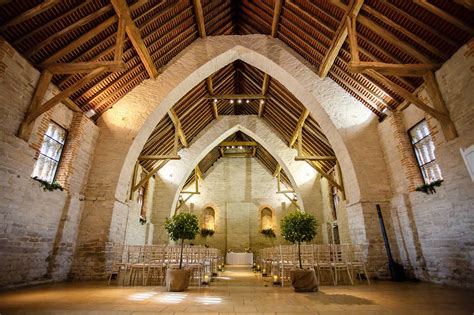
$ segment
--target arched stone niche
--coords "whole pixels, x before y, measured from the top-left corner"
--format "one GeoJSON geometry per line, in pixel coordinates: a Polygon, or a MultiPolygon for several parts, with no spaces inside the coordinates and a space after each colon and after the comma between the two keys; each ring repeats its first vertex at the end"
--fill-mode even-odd
{"type": "Polygon", "coordinates": [[[215,209],[214,208],[210,206],[206,206],[202,211],[201,216],[201,228],[204,228],[210,230],[215,231],[216,213],[215,209]]]}
{"type": "Polygon", "coordinates": [[[274,211],[268,207],[265,206],[265,207],[260,210],[260,229],[262,230],[269,229],[273,229],[274,227],[274,214],[273,216],[274,211]]]}

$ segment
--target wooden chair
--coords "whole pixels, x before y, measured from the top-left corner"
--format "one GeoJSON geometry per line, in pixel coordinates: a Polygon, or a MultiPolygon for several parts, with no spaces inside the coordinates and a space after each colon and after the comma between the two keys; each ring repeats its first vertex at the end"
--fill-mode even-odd
{"type": "Polygon", "coordinates": [[[335,277],[334,282],[336,286],[338,282],[338,275],[340,271],[346,272],[349,280],[352,285],[354,284],[353,281],[351,272],[349,264],[349,254],[350,248],[348,244],[331,244],[331,250],[333,257],[332,265],[334,269],[334,273],[335,277]]]}
{"type": "Polygon", "coordinates": [[[122,273],[125,274],[126,270],[126,266],[127,256],[128,250],[127,245],[115,245],[113,248],[113,253],[112,251],[113,258],[111,270],[110,275],[108,281],[108,285],[110,285],[111,280],[114,275],[116,276],[117,281],[117,283],[122,273]]]}
{"type": "Polygon", "coordinates": [[[364,275],[366,279],[368,284],[370,285],[370,281],[365,262],[365,255],[366,250],[365,246],[359,244],[357,245],[350,245],[349,268],[350,266],[351,272],[353,275],[355,271],[357,277],[361,280],[362,280],[362,278],[361,274],[363,274],[364,275]]]}
{"type": "Polygon", "coordinates": [[[317,273],[318,283],[319,284],[321,277],[321,275],[325,272],[329,272],[331,277],[331,279],[334,285],[336,284],[333,272],[331,249],[331,248],[329,244],[324,244],[320,245],[316,245],[314,246],[316,251],[316,260],[315,265],[317,273]]]}

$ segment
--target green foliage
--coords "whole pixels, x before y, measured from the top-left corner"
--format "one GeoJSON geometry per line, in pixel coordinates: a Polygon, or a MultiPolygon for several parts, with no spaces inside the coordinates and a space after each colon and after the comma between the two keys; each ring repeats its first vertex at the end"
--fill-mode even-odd
{"type": "Polygon", "coordinates": [[[168,233],[170,238],[174,241],[189,239],[194,239],[196,235],[199,231],[199,225],[198,218],[196,215],[189,213],[179,213],[170,218],[166,218],[165,227],[168,233]]]}
{"type": "Polygon", "coordinates": [[[202,228],[200,231],[201,236],[205,238],[209,236],[213,236],[215,232],[214,230],[205,228],[202,228]]]}
{"type": "Polygon", "coordinates": [[[261,230],[261,234],[262,234],[266,237],[271,238],[275,238],[276,236],[276,235],[273,229],[271,228],[266,228],[268,229],[263,229],[261,230]]]}
{"type": "Polygon", "coordinates": [[[443,180],[438,180],[428,184],[424,184],[415,188],[416,192],[417,191],[423,192],[427,194],[432,194],[436,193],[435,187],[440,187],[443,180]]]}
{"type": "Polygon", "coordinates": [[[54,181],[51,183],[48,182],[41,179],[37,177],[32,178],[40,183],[42,187],[43,187],[44,191],[50,191],[59,190],[63,191],[64,190],[63,188],[58,182],[54,181]]]}
{"type": "Polygon", "coordinates": [[[298,212],[291,212],[286,215],[281,221],[281,232],[284,239],[294,243],[306,242],[310,242],[314,238],[317,233],[317,221],[314,216],[310,214],[298,212]]]}

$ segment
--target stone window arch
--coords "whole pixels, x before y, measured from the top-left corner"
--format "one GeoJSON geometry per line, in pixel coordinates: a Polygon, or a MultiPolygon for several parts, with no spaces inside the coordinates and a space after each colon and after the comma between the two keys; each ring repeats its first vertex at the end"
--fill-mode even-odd
{"type": "Polygon", "coordinates": [[[205,207],[202,213],[202,228],[206,228],[206,229],[215,231],[215,210],[211,207],[205,207]]]}
{"type": "Polygon", "coordinates": [[[270,229],[268,228],[273,228],[273,212],[270,208],[266,207],[265,207],[261,209],[260,214],[260,224],[261,230],[270,229]]]}

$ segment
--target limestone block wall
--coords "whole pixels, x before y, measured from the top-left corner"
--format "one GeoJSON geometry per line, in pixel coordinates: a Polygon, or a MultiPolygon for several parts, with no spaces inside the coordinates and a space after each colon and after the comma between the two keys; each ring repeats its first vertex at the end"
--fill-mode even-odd
{"type": "MultiPolygon", "coordinates": [[[[277,188],[276,180],[256,158],[220,158],[206,173],[203,180],[199,181],[199,195],[195,195],[184,205],[180,207],[179,212],[185,211],[196,214],[200,219],[201,227],[203,223],[203,210],[208,207],[212,207],[215,212],[215,235],[204,239],[199,235],[196,239],[189,242],[196,244],[205,244],[221,249],[224,253],[228,250],[242,250],[248,247],[255,251],[261,248],[271,246],[272,242],[260,234],[260,211],[265,207],[271,208],[273,215],[272,226],[278,236],[274,240],[275,244],[285,243],[280,234],[280,220],[287,213],[296,209],[287,198],[280,194],[276,194],[277,188]]],[[[155,203],[153,221],[156,225],[154,243],[167,243],[167,237],[165,232],[161,231],[164,219],[170,215],[169,208],[160,208],[160,203],[155,203]]],[[[163,182],[158,182],[156,186],[157,192],[161,189],[163,182]]],[[[191,191],[195,188],[193,182],[185,191],[191,191]]],[[[288,188],[282,185],[282,190],[288,188]]]]}
{"type": "MultiPolygon", "coordinates": [[[[37,119],[32,135],[28,143],[15,136],[29,105],[37,81],[40,74],[5,41],[0,39],[0,210],[0,287],[30,284],[41,282],[65,280],[69,272],[75,247],[78,228],[83,205],[83,190],[89,170],[92,154],[98,134],[98,129],[91,121],[80,114],[75,114],[60,104],[37,119]],[[38,182],[30,178],[44,133],[51,119],[68,130],[68,136],[63,152],[63,157],[58,170],[57,180],[65,187],[65,191],[43,191],[38,182]]],[[[54,86],[50,86],[46,98],[50,97],[58,92],[54,86]]]]}
{"type": "MultiPolygon", "coordinates": [[[[474,186],[460,154],[460,149],[474,144],[474,42],[463,47],[436,72],[436,77],[451,117],[457,129],[459,137],[447,143],[437,121],[427,116],[412,105],[400,115],[391,117],[378,126],[389,171],[389,176],[395,193],[390,204],[390,212],[395,226],[396,242],[399,249],[399,258],[412,275],[423,280],[469,287],[473,287],[474,279],[474,236],[473,232],[474,220],[474,186]],[[422,183],[421,176],[411,147],[408,142],[408,129],[423,119],[427,118],[436,146],[435,155],[441,169],[444,181],[441,187],[437,188],[437,194],[429,195],[414,191],[414,187],[422,183]]],[[[429,102],[425,91],[421,91],[422,97],[429,102]]]]}

